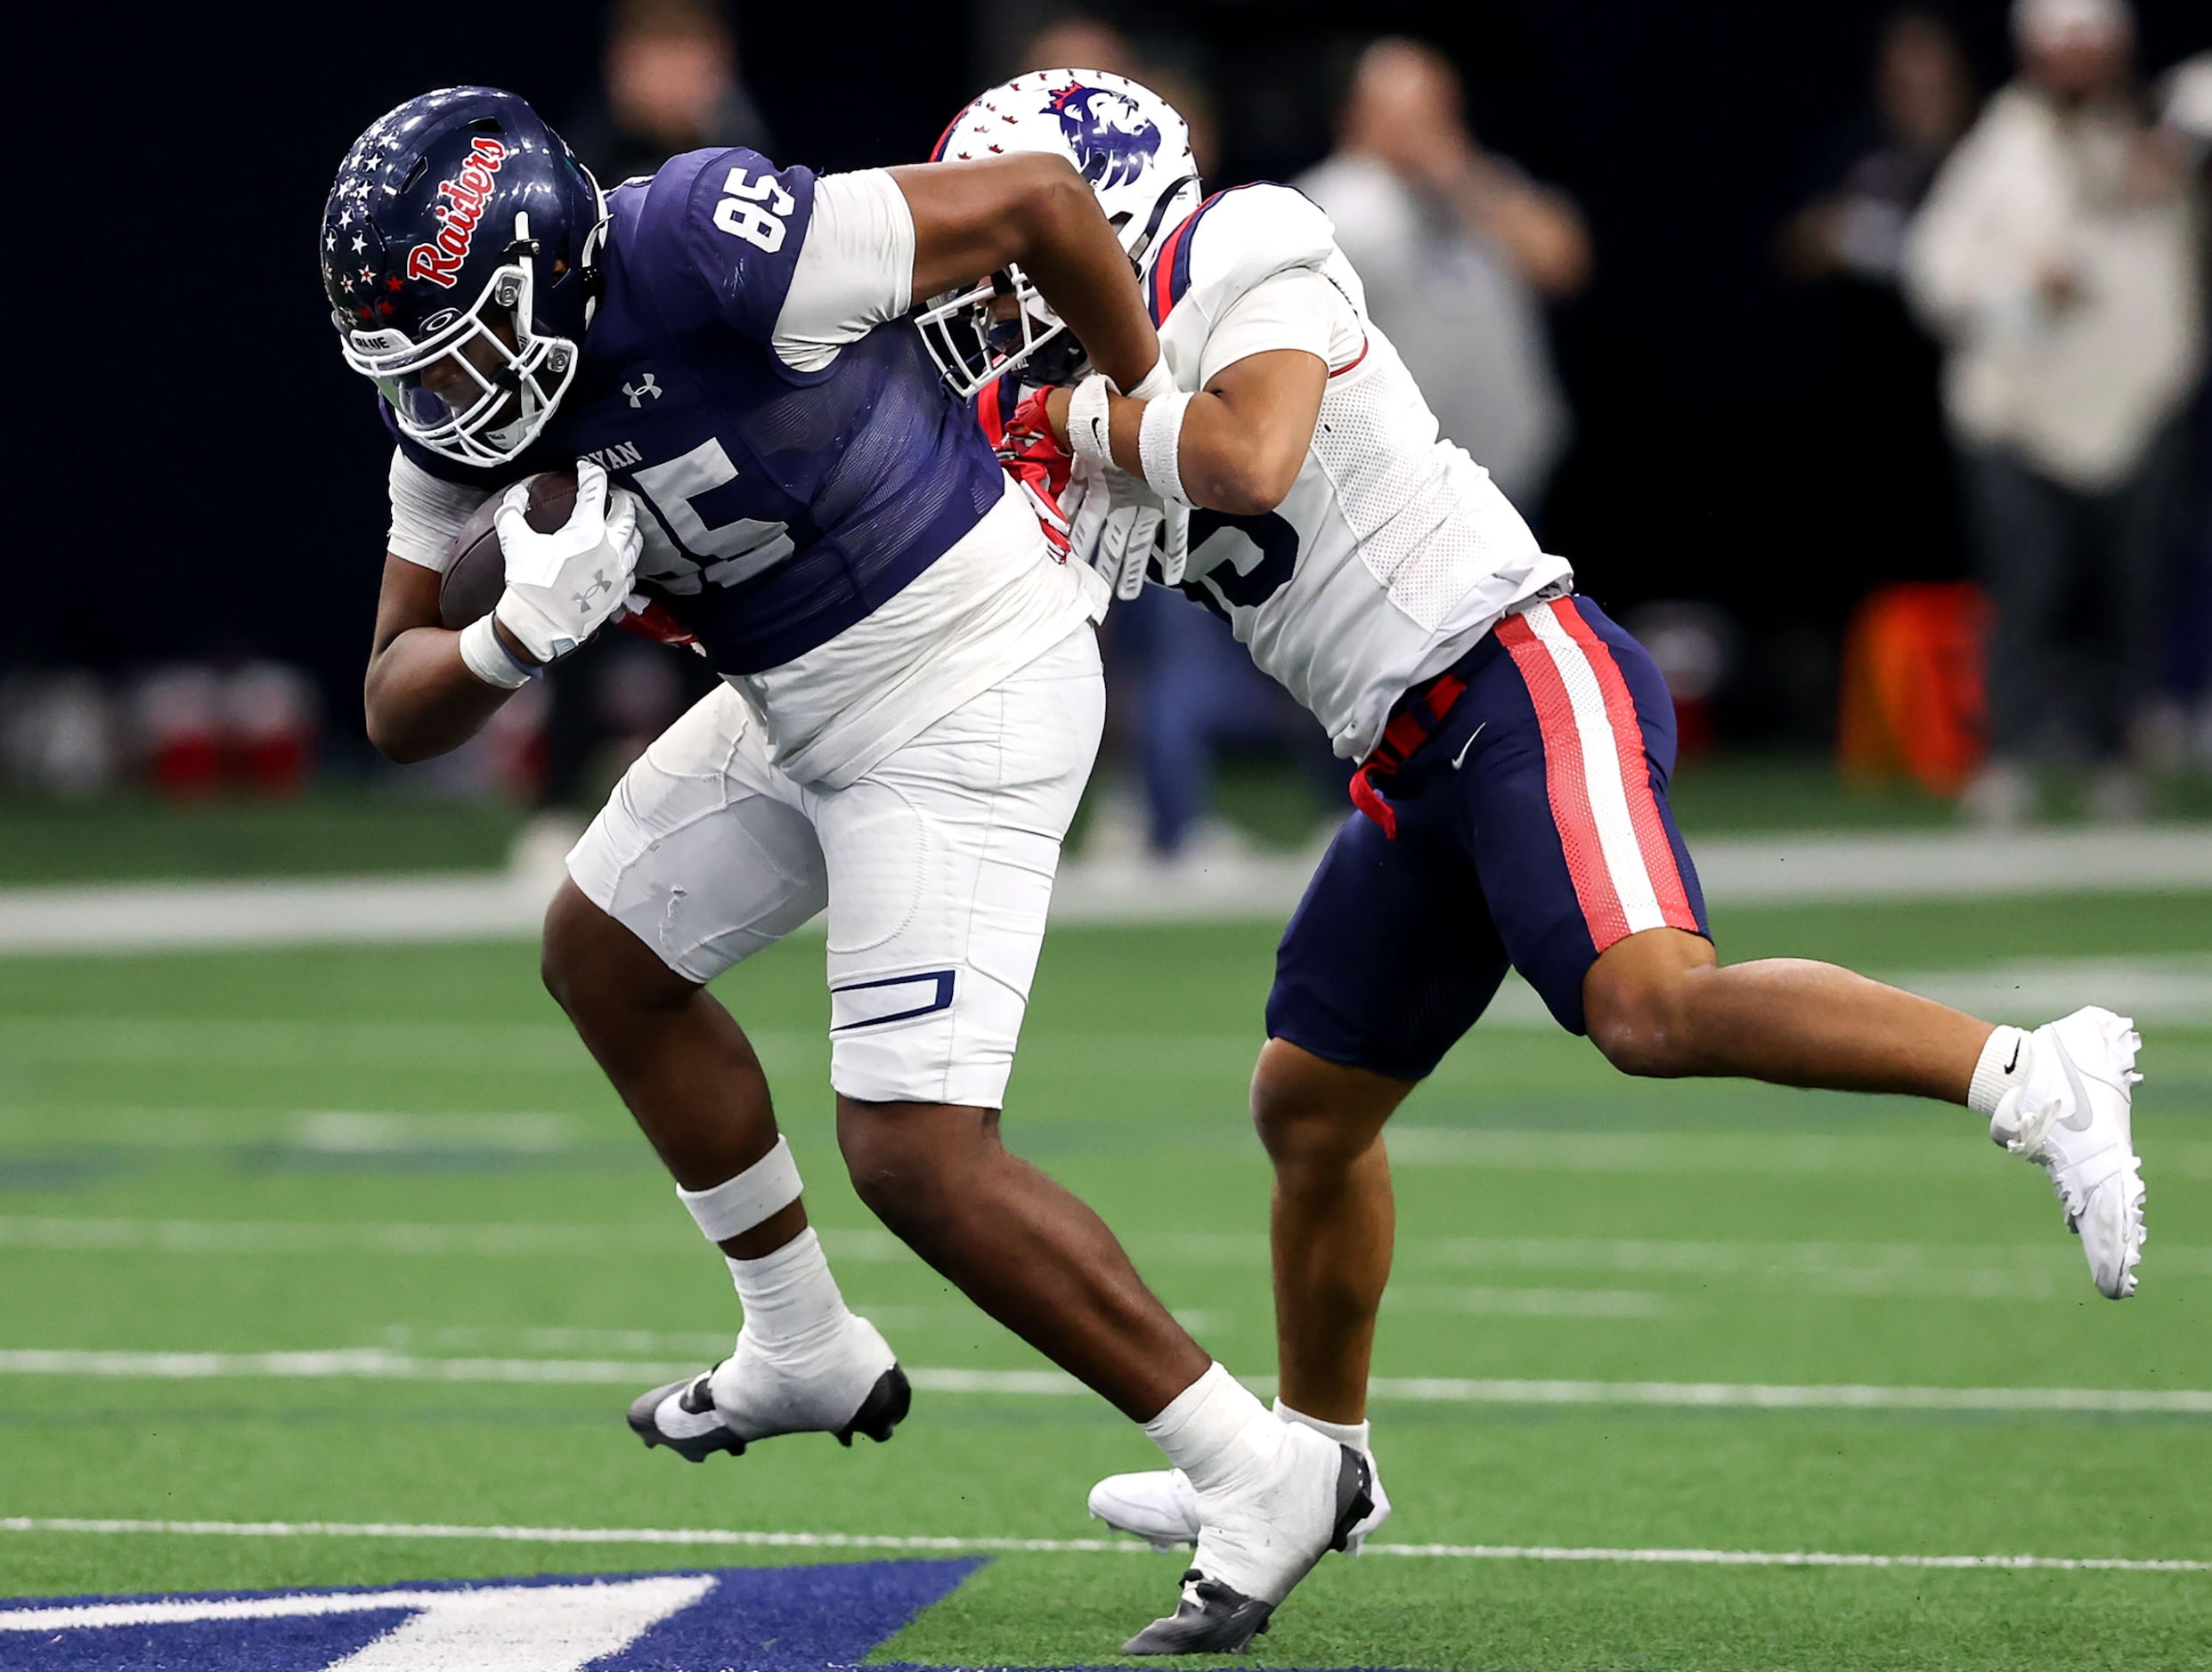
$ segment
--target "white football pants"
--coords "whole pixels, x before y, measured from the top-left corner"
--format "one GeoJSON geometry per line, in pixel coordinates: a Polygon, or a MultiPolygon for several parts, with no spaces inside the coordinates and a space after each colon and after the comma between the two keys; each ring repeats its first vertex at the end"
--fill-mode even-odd
{"type": "Polygon", "coordinates": [[[640,937],[679,975],[703,984],[805,923],[826,905],[834,1088],[851,1098],[1000,1108],[1041,944],[1060,848],[1094,762],[1104,716],[1102,678],[1094,631],[1086,625],[1006,680],[934,723],[848,787],[799,785],[769,764],[760,726],[735,691],[721,687],[690,709],[630,770],[566,861],[580,890],[640,937]]]}

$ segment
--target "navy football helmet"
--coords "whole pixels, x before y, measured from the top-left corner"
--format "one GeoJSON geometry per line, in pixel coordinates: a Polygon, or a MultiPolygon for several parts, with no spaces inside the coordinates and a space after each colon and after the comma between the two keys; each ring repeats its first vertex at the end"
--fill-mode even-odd
{"type": "Polygon", "coordinates": [[[375,382],[403,434],[436,454],[468,465],[498,466],[524,450],[543,428],[574,375],[598,285],[594,260],[606,220],[604,195],[566,145],[519,96],[496,89],[458,86],[416,97],[379,118],[357,140],[341,165],[324,213],[320,253],[323,281],[347,364],[375,382]]]}

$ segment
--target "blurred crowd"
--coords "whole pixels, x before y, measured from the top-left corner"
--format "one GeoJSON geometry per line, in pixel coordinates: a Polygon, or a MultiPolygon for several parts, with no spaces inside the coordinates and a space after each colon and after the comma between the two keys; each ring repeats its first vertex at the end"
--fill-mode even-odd
{"type": "MultiPolygon", "coordinates": [[[[2053,783],[2086,781],[2088,810],[2115,822],[2144,816],[2151,775],[2212,766],[2212,399],[2206,394],[2212,53],[2171,67],[2140,64],[2128,0],[2015,0],[2008,77],[1986,98],[1960,37],[1940,12],[1912,6],[1891,16],[1873,45],[1865,111],[1814,162],[1801,202],[1774,231],[1778,270],[1826,312],[1832,346],[1820,426],[1847,489],[1806,514],[1832,519],[1856,608],[1842,657],[1839,745],[1847,769],[1915,776],[1994,827],[2049,813],[2053,783]]],[[[1414,369],[1445,434],[1483,463],[1538,528],[1577,427],[1553,332],[1599,273],[1605,236],[1572,194],[1484,142],[1453,60],[1421,40],[1379,38],[1344,59],[1329,150],[1294,182],[1330,215],[1378,321],[1414,369]]],[[[1089,830],[1093,844],[1163,862],[1204,864],[1243,840],[1216,812],[1217,763],[1257,751],[1334,799],[1344,769],[1285,696],[1254,671],[1216,617],[1153,592],[1110,621],[1110,762],[1089,830]]],[[[176,790],[294,783],[313,761],[313,692],[246,660],[103,687],[80,675],[0,686],[0,765],[13,777],[66,791],[139,775],[176,790]],[[280,709],[300,764],[256,769],[242,738],[280,709]],[[157,741],[164,702],[215,741],[183,771],[157,741]]],[[[609,13],[598,94],[561,125],[582,157],[610,184],[695,146],[777,142],[746,85],[739,33],[718,0],[619,0],[609,13]]],[[[639,642],[606,645],[484,747],[439,770],[443,788],[587,803],[703,686],[703,670],[639,642]]],[[[1150,83],[1183,110],[1209,176],[1222,155],[1216,101],[1173,33],[1134,41],[1110,22],[1067,13],[980,68],[990,77],[1071,64],[1122,72],[1150,83]]],[[[1742,634],[1719,589],[1701,598],[1643,603],[1629,618],[1670,675],[1690,749],[1703,742],[1742,634]]]]}

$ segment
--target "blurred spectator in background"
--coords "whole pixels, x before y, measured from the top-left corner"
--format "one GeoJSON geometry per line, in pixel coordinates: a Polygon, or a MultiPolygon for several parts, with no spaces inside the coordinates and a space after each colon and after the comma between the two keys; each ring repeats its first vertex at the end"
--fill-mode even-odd
{"type": "Polygon", "coordinates": [[[2123,0],[2018,0],[2012,18],[2020,75],[1996,96],[1939,175],[1909,241],[1906,273],[1915,300],[1947,344],[1945,406],[1964,463],[1969,528],[1996,614],[1987,668],[1993,755],[1965,793],[1968,812],[1988,824],[2013,824],[2034,815],[2037,791],[2029,763],[2056,749],[2086,750],[2096,767],[2091,808],[2108,820],[2140,816],[2143,787],[2127,762],[2128,734],[2157,677],[2161,575],[2188,444],[2178,418],[2198,384],[2204,330],[2193,205],[2186,174],[2143,121],[2131,85],[2133,19],[2123,0]]]}
{"type": "Polygon", "coordinates": [[[651,174],[672,155],[710,146],[744,145],[772,151],[766,122],[739,77],[736,38],[715,0],[620,0],[610,13],[601,99],[563,130],[579,156],[607,189],[629,177],[651,174]]]}
{"type": "Polygon", "coordinates": [[[1050,22],[1030,37],[1008,72],[1009,77],[1037,69],[1078,68],[1100,69],[1144,82],[1148,68],[1128,39],[1115,26],[1086,14],[1072,14],[1050,22]]]}
{"type": "Polygon", "coordinates": [[[1842,467],[1828,502],[1849,526],[1851,572],[1837,577],[1841,590],[1853,598],[1890,581],[1956,579],[1961,571],[1954,467],[1945,436],[1940,394],[1940,351],[1906,304],[1899,286],[1907,229],[1943,162],[1974,117],[1977,93],[1966,60],[1950,27],[1928,12],[1907,9],[1891,16],[1877,42],[1869,110],[1836,138],[1825,159],[1817,195],[1785,224],[1779,254],[1789,274],[1820,288],[1832,330],[1829,368],[1818,394],[1819,453],[1842,467]]]}
{"type": "Polygon", "coordinates": [[[1410,39],[1386,38],[1365,49],[1338,118],[1336,152],[1295,183],[1331,216],[1342,248],[1361,274],[1371,314],[1396,345],[1440,421],[1441,432],[1484,465],[1524,513],[1534,517],[1569,435],[1570,418],[1550,354],[1544,304],[1571,297],[1588,283],[1593,260],[1582,213],[1569,198],[1480,146],[1465,121],[1460,76],[1439,52],[1410,39]]]}
{"type": "MultiPolygon", "coordinates": [[[[561,131],[604,188],[655,171],[673,155],[706,147],[744,145],[773,152],[767,124],[739,77],[738,41],[716,0],[619,0],[609,13],[601,96],[561,131]]],[[[590,655],[548,680],[537,771],[521,775],[500,763],[493,775],[508,783],[534,779],[538,799],[550,808],[595,805],[644,745],[713,683],[703,661],[610,635],[590,655]]],[[[491,751],[502,764],[512,751],[502,744],[491,751]]],[[[470,772],[484,770],[473,758],[463,756],[470,772]]]]}
{"type": "MultiPolygon", "coordinates": [[[[2182,575],[2177,586],[2173,638],[2168,644],[2169,675],[2176,697],[2195,708],[2193,718],[2184,712],[2175,728],[2179,754],[2193,755],[2200,767],[2212,771],[2212,379],[2200,392],[2196,424],[2193,518],[2182,575]]],[[[2212,200],[2212,51],[2185,61],[2168,76],[2163,92],[2163,130],[2182,164],[2198,181],[2200,205],[2212,200]]],[[[2212,237],[2200,238],[2202,272],[2200,293],[2212,329],[2212,237]]]]}

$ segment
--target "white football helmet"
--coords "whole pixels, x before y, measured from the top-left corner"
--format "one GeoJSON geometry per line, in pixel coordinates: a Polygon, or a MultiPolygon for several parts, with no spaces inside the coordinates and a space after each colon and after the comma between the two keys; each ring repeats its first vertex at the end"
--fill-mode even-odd
{"type": "MultiPolygon", "coordinates": [[[[1202,193],[1185,119],[1160,95],[1125,77],[1100,70],[1063,69],[1029,72],[980,95],[948,125],[932,153],[931,161],[972,160],[1013,152],[1047,152],[1066,158],[1089,183],[1133,264],[1139,264],[1151,244],[1198,207],[1202,193]]],[[[1057,341],[1057,353],[1032,369],[1030,381],[1054,383],[1069,380],[1082,354],[1063,324],[1018,269],[1012,266],[974,288],[937,298],[917,316],[916,324],[947,384],[964,400],[1057,341]],[[1012,310],[993,305],[1010,296],[1016,304],[1012,310]]]]}

